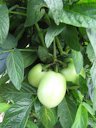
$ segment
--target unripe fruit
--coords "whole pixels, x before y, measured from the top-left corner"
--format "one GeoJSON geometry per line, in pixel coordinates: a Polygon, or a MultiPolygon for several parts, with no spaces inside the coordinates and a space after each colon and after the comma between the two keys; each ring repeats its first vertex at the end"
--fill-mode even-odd
{"type": "Polygon", "coordinates": [[[38,98],[42,104],[48,108],[52,108],[57,106],[63,99],[65,95],[66,89],[66,81],[62,75],[62,74],[51,71],[47,72],[40,82],[38,89],[37,96],[38,94],[38,98]]]}
{"type": "Polygon", "coordinates": [[[28,76],[28,80],[31,85],[35,87],[38,87],[40,81],[45,74],[47,72],[42,71],[42,65],[40,64],[38,64],[34,66],[29,72],[28,76]]]}

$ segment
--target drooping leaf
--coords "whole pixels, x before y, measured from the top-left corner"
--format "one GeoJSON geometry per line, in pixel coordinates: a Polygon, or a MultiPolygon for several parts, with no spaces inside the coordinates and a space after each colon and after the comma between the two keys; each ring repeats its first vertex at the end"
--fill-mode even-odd
{"type": "Polygon", "coordinates": [[[49,47],[53,41],[55,37],[56,36],[60,34],[64,29],[64,25],[60,24],[62,25],[57,26],[54,24],[52,24],[48,29],[46,34],[45,37],[45,43],[47,47],[49,47]]]}
{"type": "Polygon", "coordinates": [[[25,128],[27,120],[28,120],[29,114],[31,110],[32,104],[32,100],[27,98],[24,98],[18,101],[10,107],[11,108],[7,110],[9,111],[6,112],[2,126],[2,128],[12,128],[10,127],[15,128],[25,128]]]}
{"type": "Polygon", "coordinates": [[[22,54],[24,62],[24,68],[28,67],[29,66],[35,62],[37,58],[37,54],[34,52],[22,52],[22,54]],[[26,61],[25,62],[25,60],[26,60],[26,61]]]}
{"type": "Polygon", "coordinates": [[[32,96],[32,95],[36,94],[36,91],[32,88],[33,87],[28,84],[24,83],[23,82],[22,87],[19,92],[17,89],[11,84],[13,83],[8,83],[10,84],[4,84],[1,86],[0,87],[0,98],[1,96],[4,100],[9,101],[17,102],[19,100],[23,98],[31,98],[32,96]]]}
{"type": "Polygon", "coordinates": [[[12,34],[8,34],[8,35],[4,42],[1,46],[3,49],[9,49],[16,48],[18,40],[17,42],[17,40],[12,34]]]}
{"type": "Polygon", "coordinates": [[[24,73],[24,63],[22,55],[18,50],[15,50],[11,52],[10,53],[7,58],[7,68],[8,74],[10,78],[10,79],[15,87],[19,90],[20,90],[22,81],[23,81],[24,73]]]}
{"type": "Polygon", "coordinates": [[[71,26],[67,26],[64,30],[63,35],[64,33],[64,39],[67,45],[68,44],[70,47],[71,48],[77,51],[80,51],[80,47],[78,35],[76,28],[71,26]]]}
{"type": "Polygon", "coordinates": [[[83,105],[81,104],[80,104],[78,109],[77,112],[74,123],[73,124],[71,128],[87,128],[88,122],[88,115],[87,111],[83,105]]]}
{"type": "Polygon", "coordinates": [[[86,54],[87,52],[87,55],[90,61],[93,62],[95,59],[96,58],[95,55],[93,48],[91,44],[88,44],[86,54]]]}
{"type": "Polygon", "coordinates": [[[77,73],[81,73],[80,72],[83,67],[83,57],[81,53],[82,52],[80,52],[73,50],[72,51],[72,56],[76,70],[77,73]]]}
{"type": "Polygon", "coordinates": [[[95,58],[96,56],[96,29],[87,29],[87,34],[89,38],[91,44],[95,54],[95,58]]]}
{"type": "Polygon", "coordinates": [[[45,12],[43,8],[45,6],[45,2],[44,4],[43,0],[38,0],[40,1],[36,0],[29,0],[27,6],[27,18],[25,24],[25,26],[30,26],[34,24],[40,20],[44,14],[44,12],[45,12]]]}
{"type": "Polygon", "coordinates": [[[0,44],[3,44],[5,39],[6,39],[9,29],[9,22],[8,9],[6,5],[2,4],[0,4],[0,44]]]}
{"type": "Polygon", "coordinates": [[[59,24],[60,20],[59,20],[62,14],[63,7],[63,3],[62,0],[44,0],[46,3],[52,14],[52,16],[53,16],[56,23],[57,24],[59,24]]]}
{"type": "Polygon", "coordinates": [[[56,114],[54,110],[45,108],[46,107],[42,107],[40,111],[40,119],[45,128],[50,128],[48,127],[52,128],[53,128],[53,127],[56,123],[57,119],[56,114]]]}
{"type": "Polygon", "coordinates": [[[70,128],[71,127],[75,117],[76,109],[76,105],[75,105],[73,100],[68,98],[64,98],[64,99],[60,105],[58,107],[58,115],[60,123],[62,126],[62,128],[70,128]]]}

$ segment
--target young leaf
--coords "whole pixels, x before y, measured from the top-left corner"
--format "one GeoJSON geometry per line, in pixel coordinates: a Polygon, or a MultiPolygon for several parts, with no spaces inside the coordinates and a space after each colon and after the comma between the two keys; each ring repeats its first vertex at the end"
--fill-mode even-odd
{"type": "Polygon", "coordinates": [[[68,44],[70,47],[71,48],[77,51],[80,51],[80,47],[78,35],[76,28],[72,26],[67,26],[64,30],[63,35],[64,33],[64,39],[67,45],[68,44]]]}
{"type": "Polygon", "coordinates": [[[95,54],[95,58],[96,56],[96,42],[95,44],[96,40],[96,29],[87,29],[87,34],[89,38],[91,44],[95,54]]]}
{"type": "Polygon", "coordinates": [[[81,73],[80,72],[83,67],[83,57],[81,53],[82,52],[80,52],[73,50],[72,51],[72,56],[76,70],[77,73],[81,73]]]}
{"type": "Polygon", "coordinates": [[[76,109],[76,104],[75,106],[74,101],[68,98],[64,98],[64,99],[60,105],[58,107],[58,115],[60,123],[62,126],[62,128],[70,128],[71,127],[75,117],[76,109]]]}
{"type": "Polygon", "coordinates": [[[87,128],[88,122],[88,115],[87,111],[83,105],[81,104],[80,104],[78,109],[77,112],[74,123],[73,124],[71,128],[87,128]]]}
{"type": "Polygon", "coordinates": [[[3,44],[5,39],[6,39],[9,29],[9,19],[7,6],[3,4],[1,5],[0,3],[0,44],[3,44]]]}
{"type": "Polygon", "coordinates": [[[25,128],[27,120],[28,120],[29,114],[31,110],[32,104],[32,100],[27,98],[24,98],[18,101],[10,107],[10,110],[9,108],[7,112],[6,112],[2,126],[2,128],[25,128]]]}
{"type": "Polygon", "coordinates": [[[24,64],[22,54],[17,50],[12,51],[14,52],[10,52],[9,56],[7,58],[7,68],[8,74],[10,78],[10,79],[14,85],[18,90],[20,90],[22,81],[23,81],[24,73],[24,64]]]}
{"type": "Polygon", "coordinates": [[[47,47],[48,48],[51,44],[53,41],[55,37],[56,36],[60,34],[64,29],[64,25],[62,25],[62,24],[58,26],[54,24],[52,24],[48,29],[46,34],[45,37],[45,43],[47,47]]]}
{"type": "Polygon", "coordinates": [[[96,111],[96,88],[95,86],[92,92],[92,98],[93,106],[93,110],[96,111]]]}
{"type": "Polygon", "coordinates": [[[40,1],[36,0],[30,0],[28,1],[27,10],[27,18],[25,24],[25,26],[30,26],[34,24],[40,20],[44,14],[45,10],[41,8],[45,6],[45,2],[44,4],[43,0],[38,0],[40,1]]]}
{"type": "Polygon", "coordinates": [[[55,111],[51,109],[48,109],[44,107],[42,109],[41,107],[40,115],[40,119],[45,128],[53,128],[53,127],[56,123],[57,119],[55,111]]]}

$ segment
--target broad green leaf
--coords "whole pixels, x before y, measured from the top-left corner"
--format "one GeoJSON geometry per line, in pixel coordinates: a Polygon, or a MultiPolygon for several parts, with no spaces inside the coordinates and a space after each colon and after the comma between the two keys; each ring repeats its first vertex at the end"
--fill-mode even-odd
{"type": "Polygon", "coordinates": [[[44,107],[42,107],[42,109],[40,111],[40,119],[45,128],[53,128],[53,127],[56,123],[57,119],[55,111],[51,109],[48,109],[44,107]]]}
{"type": "Polygon", "coordinates": [[[73,100],[68,98],[64,98],[64,99],[58,107],[58,115],[60,123],[62,127],[63,128],[70,128],[71,127],[75,117],[76,109],[76,105],[75,105],[73,100]]]}
{"type": "Polygon", "coordinates": [[[87,111],[83,105],[81,104],[80,104],[76,114],[75,120],[71,128],[87,128],[88,122],[88,115],[87,111]]]}
{"type": "MultiPolygon", "coordinates": [[[[96,19],[95,21],[96,15],[96,4],[74,4],[70,9],[70,6],[65,6],[63,10],[62,12],[61,10],[61,14],[59,14],[60,15],[58,19],[59,21],[59,22],[68,24],[79,27],[92,28],[96,28],[96,19]]],[[[56,15],[55,14],[53,11],[55,17],[58,17],[58,14],[56,15]]]]}
{"type": "Polygon", "coordinates": [[[95,114],[94,110],[93,109],[88,103],[84,102],[82,104],[89,113],[94,116],[95,114]]]}
{"type": "Polygon", "coordinates": [[[8,35],[4,42],[1,46],[3,49],[9,49],[16,48],[18,40],[17,42],[17,40],[12,34],[8,34],[8,35]]]}
{"type": "Polygon", "coordinates": [[[40,1],[36,0],[30,0],[28,1],[27,10],[27,18],[25,24],[25,26],[30,26],[34,24],[40,20],[44,14],[45,10],[43,9],[41,9],[45,6],[45,2],[44,4],[43,0],[38,0],[40,1]]]}
{"type": "Polygon", "coordinates": [[[28,120],[27,124],[27,128],[38,128],[38,127],[33,121],[29,120],[28,120]]]}
{"type": "Polygon", "coordinates": [[[6,39],[9,29],[9,19],[7,6],[3,4],[0,4],[0,44],[3,44],[5,39],[6,39]]]}
{"type": "Polygon", "coordinates": [[[22,55],[18,50],[15,50],[11,52],[10,53],[7,58],[7,68],[8,74],[10,78],[10,79],[15,87],[19,90],[20,90],[22,81],[23,81],[24,73],[24,63],[22,55]]]}
{"type": "Polygon", "coordinates": [[[86,54],[87,52],[87,55],[90,61],[93,62],[95,59],[96,58],[95,55],[93,48],[91,44],[88,44],[86,54]]]}
{"type": "Polygon", "coordinates": [[[24,62],[24,68],[28,67],[29,66],[35,62],[37,58],[37,54],[34,52],[22,52],[22,54],[24,62]],[[26,61],[25,62],[25,60],[26,60],[26,61]]]}
{"type": "Polygon", "coordinates": [[[0,103],[0,114],[2,112],[6,112],[10,107],[10,105],[6,103],[0,103]]]}
{"type": "Polygon", "coordinates": [[[72,56],[76,70],[77,74],[78,72],[78,75],[83,67],[83,57],[81,53],[81,52],[73,50],[72,51],[72,56]]]}
{"type": "Polygon", "coordinates": [[[58,26],[54,24],[52,24],[48,29],[46,34],[45,37],[45,43],[47,47],[48,48],[51,44],[53,41],[55,37],[56,36],[60,34],[64,29],[64,25],[62,25],[62,24],[58,26]]]}
{"type": "Polygon", "coordinates": [[[4,100],[9,101],[17,102],[19,100],[23,98],[31,98],[32,96],[32,95],[36,94],[36,92],[33,88],[33,87],[28,84],[24,83],[23,82],[22,87],[19,92],[17,89],[11,84],[13,83],[8,83],[10,84],[5,84],[1,86],[0,87],[0,98],[1,96],[4,100]]]}
{"type": "Polygon", "coordinates": [[[94,61],[90,71],[92,79],[93,85],[93,87],[96,87],[96,61],[94,61]]]}
{"type": "Polygon", "coordinates": [[[80,47],[78,35],[76,28],[72,26],[68,26],[64,29],[63,33],[65,42],[66,42],[66,45],[67,43],[70,47],[71,48],[77,51],[80,51],[80,47]]]}
{"type": "Polygon", "coordinates": [[[32,105],[32,100],[27,98],[24,98],[18,101],[14,104],[13,104],[11,108],[10,106],[10,110],[9,108],[7,112],[6,112],[2,126],[2,128],[25,128],[31,109],[32,105]]]}
{"type": "Polygon", "coordinates": [[[87,29],[87,34],[89,38],[91,44],[95,54],[95,58],[96,56],[96,29],[87,29]]]}
{"type": "Polygon", "coordinates": [[[54,19],[57,25],[58,23],[59,25],[60,20],[59,20],[62,15],[63,7],[63,1],[61,0],[44,0],[46,3],[51,12],[54,19]]]}

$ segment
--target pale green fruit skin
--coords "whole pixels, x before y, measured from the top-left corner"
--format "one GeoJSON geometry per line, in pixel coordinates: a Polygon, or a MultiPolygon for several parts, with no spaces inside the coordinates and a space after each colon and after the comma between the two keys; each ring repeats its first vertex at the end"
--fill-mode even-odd
{"type": "Polygon", "coordinates": [[[51,71],[47,72],[40,82],[37,93],[38,98],[42,104],[48,108],[53,108],[57,106],[63,99],[65,95],[66,91],[66,81],[63,76],[62,74],[51,71]]]}
{"type": "Polygon", "coordinates": [[[83,68],[80,73],[81,74],[77,74],[76,71],[75,67],[73,62],[71,60],[71,63],[69,63],[68,67],[63,69],[62,70],[61,72],[64,76],[66,80],[67,81],[72,82],[76,84],[79,84],[79,75],[80,75],[85,78],[85,73],[83,68]]]}
{"type": "Polygon", "coordinates": [[[40,64],[38,64],[34,66],[29,72],[28,76],[28,80],[31,85],[35,87],[38,87],[40,81],[45,74],[47,72],[42,71],[42,65],[40,64]]]}

